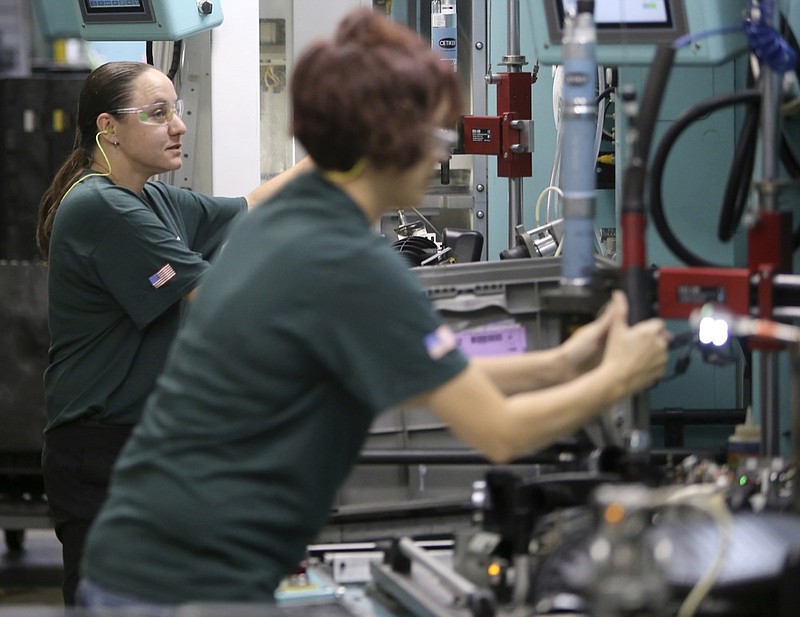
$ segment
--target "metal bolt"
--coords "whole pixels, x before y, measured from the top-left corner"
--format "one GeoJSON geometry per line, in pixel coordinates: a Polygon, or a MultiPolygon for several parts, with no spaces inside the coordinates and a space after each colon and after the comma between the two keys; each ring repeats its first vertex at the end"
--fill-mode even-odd
{"type": "Polygon", "coordinates": [[[483,219],[485,215],[486,214],[482,211],[477,211],[476,213],[476,217],[479,219],[483,219]]]}
{"type": "Polygon", "coordinates": [[[478,50],[482,50],[484,46],[485,45],[481,42],[479,41],[475,43],[475,48],[478,50]]]}
{"type": "Polygon", "coordinates": [[[477,184],[476,186],[476,190],[479,192],[483,192],[485,189],[484,185],[481,184],[477,184]]]}

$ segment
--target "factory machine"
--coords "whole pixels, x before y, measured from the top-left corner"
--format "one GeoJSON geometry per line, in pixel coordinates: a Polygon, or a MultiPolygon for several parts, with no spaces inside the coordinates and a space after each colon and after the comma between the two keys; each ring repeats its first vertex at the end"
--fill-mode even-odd
{"type": "MultiPolygon", "coordinates": [[[[798,282],[791,273],[794,248],[791,212],[779,209],[779,195],[792,181],[779,174],[779,156],[793,175],[788,137],[782,131],[787,102],[796,96],[797,49],[779,2],[541,2],[533,11],[547,29],[539,32],[538,61],[561,63],[564,72],[561,182],[564,219],[546,230],[515,227],[522,259],[541,259],[540,245],[552,244],[561,256],[558,286],[540,293],[541,311],[562,316],[576,312],[610,283],[598,266],[591,239],[594,210],[594,135],[600,91],[595,80],[598,65],[649,65],[643,93],[620,87],[617,100],[627,121],[624,170],[619,195],[621,254],[618,283],[628,292],[633,322],[655,315],[682,321],[683,329],[673,340],[673,346],[723,347],[734,336],[757,355],[761,434],[742,430],[721,460],[699,452],[658,462],[649,443],[650,418],[646,395],[636,396],[615,427],[620,437],[592,450],[576,470],[552,469],[536,477],[494,468],[473,489],[475,528],[457,532],[447,566],[409,537],[393,542],[382,563],[371,567],[375,584],[419,615],[679,615],[797,615],[799,519],[796,474],[798,329],[795,325],[798,282]],[[745,266],[724,268],[695,257],[671,232],[661,199],[667,155],[682,131],[694,121],[725,105],[745,106],[719,228],[720,240],[730,239],[741,224],[746,229],[745,266]],[[656,120],[674,64],[716,63],[739,54],[744,43],[753,59],[751,87],[688,109],[656,142],[656,120]],[[646,222],[652,219],[666,244],[686,265],[663,267],[652,264],[646,250],[646,222]],[[792,444],[789,456],[780,456],[777,434],[781,431],[780,393],[791,390],[794,397],[790,412],[792,444]],[[789,365],[787,385],[779,384],[779,362],[789,365]]],[[[506,265],[500,262],[496,271],[500,278],[506,265]]]]}
{"type": "MultiPolygon", "coordinates": [[[[654,447],[654,425],[676,414],[652,408],[651,393],[641,393],[569,439],[507,467],[489,467],[478,456],[453,444],[422,410],[392,410],[385,425],[376,427],[319,543],[309,547],[307,563],[281,585],[276,607],[186,606],[179,615],[338,615],[654,617],[786,617],[800,615],[800,495],[796,485],[800,448],[800,329],[796,324],[800,282],[791,270],[799,233],[792,228],[791,206],[800,169],[791,141],[798,98],[796,28],[800,26],[800,12],[786,0],[543,0],[534,3],[439,0],[423,3],[374,0],[373,6],[418,29],[459,73],[470,102],[451,161],[432,171],[431,191],[422,206],[388,216],[378,229],[406,256],[441,315],[455,328],[468,354],[512,353],[556,344],[595,314],[614,288],[627,291],[633,323],[657,314],[671,322],[674,364],[669,378],[680,384],[693,354],[709,365],[747,364],[747,378],[724,383],[726,389],[742,389],[734,409],[677,414],[699,423],[722,421],[738,427],[713,447],[654,447]],[[710,148],[692,151],[690,166],[712,169],[717,156],[731,160],[717,236],[732,245],[722,266],[687,249],[664,205],[681,188],[670,171],[675,159],[687,159],[676,142],[698,122],[710,148]],[[547,123],[533,116],[532,86],[551,70],[555,116],[555,161],[544,191],[539,187],[533,226],[526,224],[524,191],[535,177],[534,136],[547,123]],[[676,71],[732,65],[731,92],[690,105],[679,99],[702,83],[683,84],[676,98],[676,71]],[[614,225],[596,225],[602,161],[613,161],[614,225]],[[506,50],[492,71],[490,35],[494,11],[505,15],[506,50]],[[720,108],[728,112],[731,154],[717,145],[718,125],[701,125],[720,108]],[[449,485],[436,492],[433,468],[469,469],[469,473],[448,475],[449,485]],[[392,502],[365,506],[362,498],[389,491],[392,502]],[[500,250],[494,249],[491,216],[502,220],[500,250]],[[531,20],[532,40],[523,35],[522,7],[531,20]],[[432,503],[430,493],[449,498],[432,503]]],[[[169,43],[152,53],[175,60],[182,97],[203,112],[205,76],[192,62],[217,64],[207,44],[208,18],[222,19],[220,2],[192,3],[191,25],[153,17],[168,4],[144,0],[109,9],[101,2],[85,0],[68,16],[82,37],[132,36],[169,43]]],[[[258,58],[261,110],[282,119],[293,52],[309,34],[289,27],[291,7],[278,2],[262,9],[258,58]]],[[[198,143],[177,183],[220,192],[219,175],[191,172],[215,161],[203,154],[204,127],[197,126],[198,143]],[[210,176],[216,186],[200,186],[210,176]]],[[[281,170],[297,156],[291,141],[278,141],[258,156],[261,178],[281,170]]],[[[214,53],[231,42],[222,35],[214,53]]]]}
{"type": "MultiPolygon", "coordinates": [[[[563,201],[563,217],[528,231],[514,211],[515,180],[530,173],[526,159],[531,129],[525,94],[532,79],[513,40],[504,61],[509,74],[487,76],[487,84],[498,85],[497,116],[465,116],[462,129],[462,151],[499,156],[498,177],[509,177],[510,243],[498,262],[419,269],[424,286],[444,316],[467,329],[468,341],[488,333],[495,342],[514,328],[498,314],[557,339],[601,302],[611,288],[622,287],[630,298],[632,323],[658,314],[677,327],[671,344],[676,356],[674,378],[679,379],[695,349],[708,362],[725,362],[733,340],[754,366],[751,402],[759,418],[744,417],[722,452],[658,452],[651,446],[651,412],[645,392],[598,426],[564,458],[530,468],[493,468],[472,485],[472,525],[456,530],[447,546],[406,535],[373,545],[368,578],[374,598],[389,597],[413,615],[736,616],[785,616],[798,614],[800,522],[797,486],[798,390],[798,279],[791,273],[797,235],[792,226],[791,196],[797,176],[792,149],[791,103],[796,100],[797,45],[793,35],[791,6],[777,2],[566,2],[545,0],[530,9],[538,23],[537,61],[559,64],[563,73],[560,179],[553,189],[563,201]],[[739,265],[716,265],[690,252],[668,224],[664,178],[670,152],[684,131],[716,110],[733,106],[742,107],[717,235],[723,243],[737,234],[739,265]],[[599,67],[647,67],[642,91],[614,83],[620,135],[618,205],[621,258],[613,266],[598,257],[594,220],[598,109],[604,88],[598,86],[599,67]],[[690,106],[665,128],[657,125],[674,67],[716,65],[741,55],[750,59],[746,88],[690,106]],[[653,222],[663,244],[683,265],[657,264],[647,252],[649,222],[653,222]],[[782,449],[779,435],[790,435],[789,447],[782,449]]],[[[326,562],[327,546],[315,552],[334,577],[370,559],[358,550],[349,563],[340,546],[326,562]]],[[[509,3],[509,36],[515,35],[516,3],[509,3]]]]}

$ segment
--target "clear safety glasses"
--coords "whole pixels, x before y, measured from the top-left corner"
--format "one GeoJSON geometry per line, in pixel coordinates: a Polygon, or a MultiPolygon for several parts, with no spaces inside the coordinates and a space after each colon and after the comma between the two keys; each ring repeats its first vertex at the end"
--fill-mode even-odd
{"type": "Polygon", "coordinates": [[[156,103],[138,108],[123,108],[110,111],[111,114],[138,114],[138,119],[143,123],[151,125],[166,125],[176,116],[180,118],[182,115],[184,107],[182,100],[178,99],[174,103],[166,102],[156,103]]]}
{"type": "Polygon", "coordinates": [[[438,161],[442,161],[447,160],[452,153],[453,149],[458,145],[458,134],[456,130],[438,127],[430,130],[429,134],[431,138],[431,144],[432,152],[438,161]]]}

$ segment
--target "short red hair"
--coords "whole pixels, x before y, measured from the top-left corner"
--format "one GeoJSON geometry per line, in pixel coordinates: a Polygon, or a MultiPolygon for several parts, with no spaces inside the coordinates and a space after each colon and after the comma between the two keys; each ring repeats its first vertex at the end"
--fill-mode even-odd
{"type": "Polygon", "coordinates": [[[293,133],[308,153],[322,169],[347,171],[363,157],[378,168],[395,167],[406,170],[423,158],[434,114],[444,106],[447,111],[447,120],[453,127],[461,111],[460,84],[450,65],[444,63],[415,32],[370,9],[358,9],[344,18],[332,38],[314,43],[301,55],[295,67],[291,85],[293,133]]]}

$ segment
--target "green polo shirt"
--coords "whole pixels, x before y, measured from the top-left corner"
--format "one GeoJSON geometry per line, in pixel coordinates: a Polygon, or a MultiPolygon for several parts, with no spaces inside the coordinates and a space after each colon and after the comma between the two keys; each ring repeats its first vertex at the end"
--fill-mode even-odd
{"type": "Polygon", "coordinates": [[[374,418],[379,412],[451,380],[466,367],[466,359],[446,334],[419,281],[385,239],[375,234],[361,210],[343,193],[315,173],[299,177],[277,197],[246,215],[207,276],[142,417],[115,468],[109,498],[88,539],[83,565],[88,579],[109,589],[155,602],[270,600],[279,580],[302,559],[306,548],[326,521],[336,493],[354,464],[374,418]]]}
{"type": "Polygon", "coordinates": [[[145,398],[152,390],[180,321],[181,298],[195,287],[208,266],[208,258],[221,246],[230,221],[247,207],[244,198],[211,198],[158,182],[148,182],[139,195],[95,175],[74,186],[62,203],[55,217],[51,241],[48,279],[51,346],[44,381],[48,421],[46,430],[83,417],[115,424],[133,424],[139,419],[145,398]]]}

